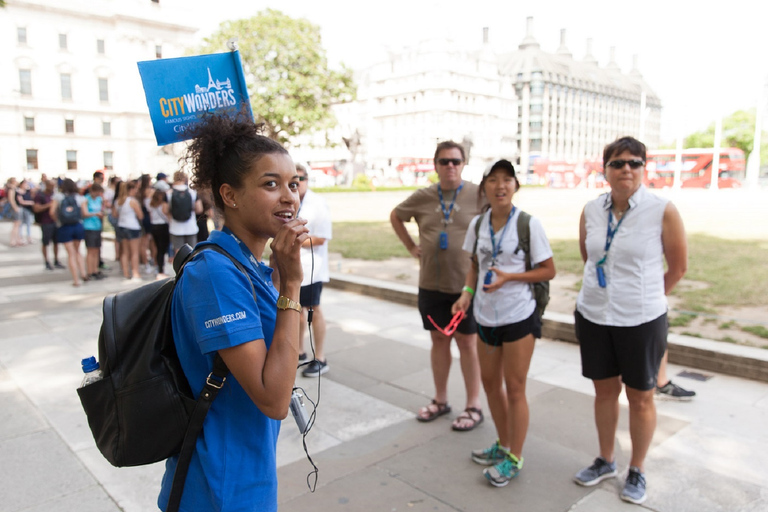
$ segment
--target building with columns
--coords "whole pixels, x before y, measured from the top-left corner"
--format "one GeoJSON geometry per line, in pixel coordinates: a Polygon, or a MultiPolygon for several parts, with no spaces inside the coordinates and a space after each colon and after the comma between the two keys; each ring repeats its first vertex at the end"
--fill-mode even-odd
{"type": "Polygon", "coordinates": [[[36,180],[45,172],[49,177],[64,176],[79,179],[89,179],[94,171],[103,169],[125,177],[176,169],[177,157],[173,146],[157,147],[136,63],[141,60],[182,56],[199,27],[190,22],[191,14],[182,0],[101,0],[97,2],[82,0],[13,0],[0,10],[0,92],[0,178],[3,182],[11,176],[36,180]]]}
{"type": "Polygon", "coordinates": [[[588,39],[585,58],[576,60],[566,45],[566,32],[561,30],[559,48],[553,53],[542,50],[533,33],[533,19],[528,17],[527,34],[516,51],[499,57],[499,74],[511,83],[517,103],[517,156],[521,162],[533,162],[539,159],[554,161],[578,162],[600,158],[604,145],[622,135],[635,136],[651,148],[657,147],[660,140],[661,101],[642,77],[637,67],[637,55],[633,59],[633,67],[628,74],[623,74],[615,59],[615,48],[611,48],[609,63],[602,69],[592,53],[592,42],[588,39]]]}
{"type": "Polygon", "coordinates": [[[653,148],[659,144],[661,102],[639,72],[636,57],[631,72],[623,73],[615,61],[615,50],[611,49],[610,62],[601,68],[592,53],[590,40],[584,58],[576,59],[566,45],[564,29],[560,35],[560,46],[554,52],[543,50],[533,34],[533,19],[528,17],[526,35],[515,51],[497,54],[488,44],[488,31],[484,28],[482,43],[472,49],[460,47],[451,41],[432,39],[400,52],[391,52],[386,59],[358,72],[358,101],[338,114],[342,133],[358,131],[361,135],[361,156],[370,167],[380,168],[412,159],[431,159],[437,141],[449,139],[467,143],[470,148],[470,165],[484,166],[502,157],[518,162],[523,169],[531,169],[534,162],[542,160],[578,163],[600,158],[603,146],[621,135],[633,135],[653,148]]]}

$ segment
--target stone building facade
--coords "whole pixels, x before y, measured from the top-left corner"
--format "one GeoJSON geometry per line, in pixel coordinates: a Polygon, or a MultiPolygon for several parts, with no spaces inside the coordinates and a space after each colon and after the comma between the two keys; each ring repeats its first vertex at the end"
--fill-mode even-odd
{"type": "Polygon", "coordinates": [[[103,0],[97,2],[81,0],[13,0],[0,10],[0,92],[0,178],[4,182],[9,177],[39,179],[41,173],[88,180],[95,170],[103,169],[125,177],[173,169],[177,159],[173,147],[157,148],[137,67],[137,61],[180,56],[191,43],[198,28],[187,20],[190,16],[182,0],[103,0]]]}

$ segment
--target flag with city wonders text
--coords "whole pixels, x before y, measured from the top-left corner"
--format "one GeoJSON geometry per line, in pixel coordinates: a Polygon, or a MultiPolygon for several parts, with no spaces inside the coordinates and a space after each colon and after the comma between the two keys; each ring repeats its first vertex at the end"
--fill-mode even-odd
{"type": "Polygon", "coordinates": [[[225,53],[137,62],[157,142],[161,146],[185,140],[191,137],[187,133],[200,119],[205,112],[237,114],[244,105],[252,115],[239,52],[232,51],[225,53]]]}

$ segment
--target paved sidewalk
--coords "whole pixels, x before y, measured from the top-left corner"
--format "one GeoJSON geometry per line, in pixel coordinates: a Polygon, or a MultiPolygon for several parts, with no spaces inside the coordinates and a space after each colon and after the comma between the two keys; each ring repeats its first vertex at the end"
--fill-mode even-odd
{"type": "MultiPolygon", "coordinates": [[[[768,511],[768,384],[716,374],[704,383],[677,378],[699,393],[692,403],[658,402],[658,429],[647,462],[649,498],[642,508],[619,501],[620,478],[586,489],[571,483],[572,475],[596,456],[591,384],[580,376],[578,346],[544,339],[537,343],[527,386],[532,418],[525,448],[525,467],[518,478],[502,490],[490,487],[481,476],[482,468],[469,461],[469,450],[489,445],[496,437],[490,418],[474,432],[454,433],[449,423],[463,407],[463,391],[457,363],[451,375],[450,395],[454,413],[427,425],[415,422],[413,411],[430,401],[433,386],[429,366],[429,339],[412,307],[328,288],[322,300],[328,323],[328,358],[331,369],[321,380],[317,423],[307,437],[308,450],[319,468],[316,492],[308,491],[306,480],[311,469],[292,418],[285,419],[278,446],[280,511],[507,510],[544,511],[613,511],[622,510],[695,511],[768,511]]],[[[15,249],[7,247],[8,223],[0,223],[0,453],[0,512],[50,512],[153,511],[163,465],[113,469],[96,450],[75,391],[82,377],[79,359],[95,353],[103,295],[129,287],[113,269],[111,278],[73,288],[67,271],[44,272],[37,245],[15,249]]],[[[626,470],[629,442],[625,405],[616,441],[619,467],[626,470]]],[[[298,382],[316,399],[318,379],[297,378],[298,382]]],[[[670,366],[673,376],[685,368],[670,366]]],[[[111,243],[104,248],[108,261],[111,243]]]]}

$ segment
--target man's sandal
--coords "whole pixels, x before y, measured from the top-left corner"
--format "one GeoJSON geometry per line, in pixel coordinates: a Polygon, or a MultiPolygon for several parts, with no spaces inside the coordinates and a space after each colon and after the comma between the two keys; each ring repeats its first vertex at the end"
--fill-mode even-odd
{"type": "Polygon", "coordinates": [[[471,431],[485,420],[482,412],[480,409],[473,407],[468,407],[455,419],[452,425],[452,429],[456,431],[471,431]],[[461,426],[462,421],[470,423],[466,426],[461,426]],[[473,413],[478,418],[473,417],[473,413]]]}
{"type": "Polygon", "coordinates": [[[416,417],[417,420],[421,422],[429,422],[441,416],[451,412],[451,408],[447,402],[441,403],[433,399],[429,405],[420,409],[416,417]]]}

